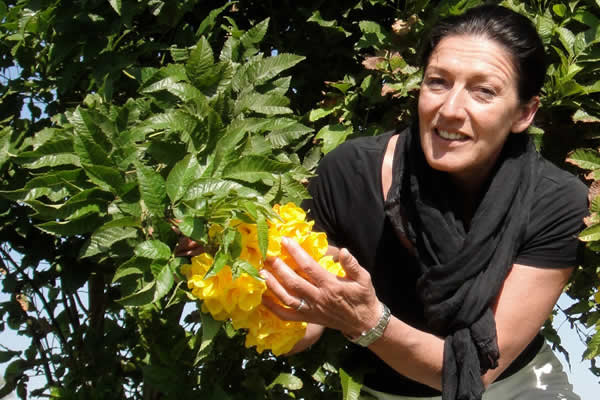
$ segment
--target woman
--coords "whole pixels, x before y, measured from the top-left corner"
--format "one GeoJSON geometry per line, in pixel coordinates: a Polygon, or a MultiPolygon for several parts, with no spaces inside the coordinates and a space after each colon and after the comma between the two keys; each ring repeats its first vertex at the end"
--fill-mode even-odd
{"type": "Polygon", "coordinates": [[[264,273],[267,285],[286,307],[267,297],[264,301],[281,319],[309,321],[307,335],[293,351],[301,351],[317,341],[325,327],[339,330],[355,344],[350,361],[366,370],[364,390],[381,399],[439,398],[463,399],[577,399],[553,354],[538,333],[577,263],[578,234],[587,211],[586,187],[575,177],[554,166],[539,156],[523,131],[530,125],[539,106],[538,94],[545,74],[543,45],[528,19],[499,6],[482,6],[443,21],[435,27],[423,56],[425,70],[418,103],[418,120],[405,132],[351,140],[325,156],[309,186],[313,199],[305,204],[317,228],[326,232],[348,276],[340,279],[326,273],[292,240],[284,243],[306,275],[304,279],[279,259],[271,260],[269,271],[264,273]]]}

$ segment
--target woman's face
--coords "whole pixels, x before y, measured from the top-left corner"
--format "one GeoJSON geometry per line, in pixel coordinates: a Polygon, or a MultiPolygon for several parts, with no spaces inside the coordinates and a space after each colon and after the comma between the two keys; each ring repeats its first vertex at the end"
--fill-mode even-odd
{"type": "Polygon", "coordinates": [[[418,108],[421,144],[427,161],[432,168],[447,172],[463,184],[478,186],[487,178],[499,155],[504,143],[511,132],[521,132],[531,123],[538,104],[537,98],[524,105],[519,102],[517,86],[517,74],[510,54],[501,44],[481,36],[463,35],[443,38],[433,51],[425,70],[419,97],[418,108]]]}

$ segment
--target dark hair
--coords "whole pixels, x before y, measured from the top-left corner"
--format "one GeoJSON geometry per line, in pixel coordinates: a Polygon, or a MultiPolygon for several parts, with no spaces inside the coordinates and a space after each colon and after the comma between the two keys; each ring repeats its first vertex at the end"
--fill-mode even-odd
{"type": "Polygon", "coordinates": [[[495,41],[505,47],[512,56],[514,66],[517,73],[518,94],[521,102],[525,102],[538,94],[543,84],[547,67],[545,57],[544,46],[532,22],[526,17],[504,7],[493,5],[485,5],[473,8],[460,15],[444,18],[434,26],[422,51],[422,66],[426,67],[433,51],[443,38],[451,36],[464,35],[478,35],[495,41]]]}

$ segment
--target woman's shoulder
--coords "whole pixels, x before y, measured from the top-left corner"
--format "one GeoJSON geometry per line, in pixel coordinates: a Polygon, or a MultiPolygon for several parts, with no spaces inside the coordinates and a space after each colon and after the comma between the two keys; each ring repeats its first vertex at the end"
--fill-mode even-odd
{"type": "Polygon", "coordinates": [[[320,163],[317,171],[320,173],[328,172],[333,170],[342,173],[350,173],[357,169],[361,169],[366,167],[371,168],[378,166],[382,162],[386,147],[389,140],[396,132],[387,132],[382,134],[374,136],[366,136],[353,138],[342,143],[324,156],[320,163]]]}
{"type": "Polygon", "coordinates": [[[536,188],[536,197],[551,198],[562,203],[568,203],[573,206],[587,208],[587,201],[588,187],[575,175],[559,167],[547,159],[539,157],[540,169],[540,173],[536,188]]]}

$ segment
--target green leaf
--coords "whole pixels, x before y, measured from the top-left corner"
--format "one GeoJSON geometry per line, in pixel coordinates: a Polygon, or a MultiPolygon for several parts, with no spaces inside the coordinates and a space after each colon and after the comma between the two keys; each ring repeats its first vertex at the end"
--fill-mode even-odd
{"type": "Polygon", "coordinates": [[[205,74],[214,63],[214,57],[212,49],[210,45],[205,37],[201,37],[196,44],[195,48],[192,51],[185,65],[187,74],[191,81],[196,84],[200,81],[203,74],[205,74]]]}
{"type": "Polygon", "coordinates": [[[156,290],[154,296],[154,302],[164,297],[172,288],[174,283],[174,279],[173,272],[168,264],[165,264],[156,278],[156,290]]]}
{"type": "Polygon", "coordinates": [[[171,249],[164,242],[157,240],[148,240],[137,245],[134,251],[136,256],[154,260],[167,260],[171,257],[172,253],[171,249]]]}
{"type": "Polygon", "coordinates": [[[343,393],[342,400],[358,400],[361,391],[362,383],[355,381],[352,376],[349,375],[344,369],[340,368],[339,373],[343,393]]]}
{"type": "Polygon", "coordinates": [[[123,278],[134,275],[142,275],[150,269],[151,260],[145,258],[133,257],[132,258],[120,265],[117,269],[112,279],[112,284],[123,278]]]}
{"type": "Polygon", "coordinates": [[[600,168],[600,154],[597,150],[584,148],[579,148],[569,154],[566,160],[566,162],[573,164],[583,169],[590,170],[595,170],[600,168]]]}
{"type": "Polygon", "coordinates": [[[223,195],[230,191],[239,189],[243,186],[236,182],[212,178],[201,178],[194,182],[189,188],[183,197],[183,199],[187,201],[192,200],[196,200],[202,198],[208,198],[219,194],[223,195]]]}
{"type": "Polygon", "coordinates": [[[595,224],[583,230],[579,235],[579,239],[582,241],[587,242],[596,241],[600,240],[600,224],[595,224]]]}
{"type": "Polygon", "coordinates": [[[571,31],[564,27],[557,27],[556,32],[558,33],[559,39],[563,46],[568,52],[570,57],[574,57],[575,53],[574,54],[575,35],[571,31]]]}
{"type": "Polygon", "coordinates": [[[9,351],[0,350],[0,363],[5,363],[10,361],[13,357],[18,356],[22,353],[21,352],[8,350],[9,351]]]}
{"type": "Polygon", "coordinates": [[[587,344],[587,348],[584,353],[583,356],[584,359],[592,360],[593,359],[600,355],[600,330],[597,330],[596,332],[588,342],[587,344]]]}
{"type": "Polygon", "coordinates": [[[303,387],[303,383],[301,379],[289,373],[280,373],[265,389],[272,389],[274,386],[279,385],[288,390],[299,390],[303,387]]]}
{"type": "Polygon", "coordinates": [[[82,235],[94,231],[102,221],[96,215],[92,215],[81,218],[68,221],[52,221],[43,223],[35,226],[41,230],[48,233],[59,236],[67,236],[82,235]]]}
{"type": "Polygon", "coordinates": [[[119,16],[121,16],[122,2],[121,0],[109,0],[109,2],[111,6],[119,16]]]}
{"type": "Polygon", "coordinates": [[[307,20],[307,22],[315,22],[320,26],[324,28],[329,28],[340,33],[344,34],[345,38],[351,36],[351,33],[347,31],[341,26],[340,26],[336,20],[325,20],[321,15],[319,10],[316,10],[307,20]]]}
{"type": "Polygon", "coordinates": [[[215,25],[217,17],[227,8],[232,6],[238,2],[236,1],[226,2],[228,3],[219,8],[211,10],[209,14],[200,24],[195,34],[196,38],[206,34],[212,30],[215,25]]]}
{"type": "Polygon", "coordinates": [[[236,272],[236,276],[239,276],[243,271],[255,279],[262,281],[263,279],[256,268],[252,264],[245,260],[237,259],[233,264],[232,269],[236,272]]]}
{"type": "Polygon", "coordinates": [[[115,301],[119,303],[124,306],[141,306],[149,304],[153,302],[155,297],[156,287],[156,282],[153,281],[148,283],[138,291],[130,295],[124,297],[115,301]]]}
{"type": "Polygon", "coordinates": [[[257,229],[257,234],[259,249],[264,260],[267,256],[268,244],[268,225],[265,217],[259,212],[256,219],[257,229]]]}
{"type": "Polygon", "coordinates": [[[556,4],[552,6],[552,9],[556,15],[560,17],[564,17],[566,15],[567,9],[566,5],[562,4],[556,4]]]}
{"type": "Polygon", "coordinates": [[[226,265],[229,259],[229,258],[225,253],[220,250],[219,249],[215,255],[213,264],[203,279],[207,279],[219,273],[226,265]]]}
{"type": "Polygon", "coordinates": [[[141,198],[152,215],[160,217],[164,216],[165,210],[165,204],[167,196],[165,186],[165,182],[162,176],[149,167],[139,164],[137,165],[137,174],[141,198]]]}
{"type": "Polygon", "coordinates": [[[115,168],[103,165],[82,164],[83,168],[90,180],[99,187],[104,190],[118,195],[123,194],[122,189],[125,184],[125,181],[119,170],[115,168]]]}
{"type": "Polygon", "coordinates": [[[235,91],[239,92],[245,88],[258,86],[262,84],[305,59],[305,57],[287,53],[283,53],[276,56],[270,57],[264,59],[254,60],[240,67],[233,76],[232,85],[235,91]]]}
{"type": "Polygon", "coordinates": [[[242,34],[240,38],[240,42],[245,50],[242,55],[242,57],[247,58],[251,57],[257,53],[258,49],[255,45],[259,44],[263,39],[267,31],[270,19],[266,17],[266,19],[257,24],[242,34]]]}
{"type": "Polygon", "coordinates": [[[351,126],[346,127],[340,124],[334,125],[327,125],[322,128],[316,135],[315,139],[319,139],[323,141],[323,153],[326,154],[342,143],[346,140],[347,136],[351,134],[353,130],[351,126]]]}
{"type": "Polygon", "coordinates": [[[194,366],[198,365],[199,363],[209,355],[209,350],[212,343],[214,339],[218,333],[222,325],[222,322],[214,320],[210,314],[201,313],[201,318],[202,340],[197,354],[194,362],[194,366]]]}
{"type": "Polygon", "coordinates": [[[186,216],[178,226],[182,234],[196,241],[205,243],[207,238],[206,237],[207,232],[206,229],[207,222],[205,219],[186,216]]]}
{"type": "Polygon", "coordinates": [[[166,181],[166,190],[169,197],[173,203],[179,201],[196,178],[199,171],[200,171],[200,167],[195,156],[191,154],[188,154],[171,169],[166,181]]]}
{"type": "Polygon", "coordinates": [[[579,122],[590,123],[595,123],[600,122],[600,118],[596,116],[590,114],[584,110],[580,108],[572,115],[572,121],[575,123],[579,122]]]}
{"type": "Polygon", "coordinates": [[[284,163],[272,160],[262,156],[246,156],[227,165],[223,171],[223,177],[253,183],[263,179],[272,179],[274,174],[280,174],[290,170],[292,165],[288,163],[284,163]]]}
{"type": "Polygon", "coordinates": [[[137,237],[138,230],[132,226],[102,226],[92,234],[90,238],[82,248],[80,255],[81,258],[91,257],[100,254],[108,252],[115,243],[129,238],[133,239],[137,237]]]}

